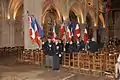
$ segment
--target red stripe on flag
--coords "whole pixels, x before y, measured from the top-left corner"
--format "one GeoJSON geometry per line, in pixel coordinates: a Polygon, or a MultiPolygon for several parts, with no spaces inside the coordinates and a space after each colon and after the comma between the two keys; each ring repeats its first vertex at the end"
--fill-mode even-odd
{"type": "Polygon", "coordinates": [[[87,43],[88,39],[87,29],[85,29],[84,34],[84,39],[85,45],[87,43]]]}

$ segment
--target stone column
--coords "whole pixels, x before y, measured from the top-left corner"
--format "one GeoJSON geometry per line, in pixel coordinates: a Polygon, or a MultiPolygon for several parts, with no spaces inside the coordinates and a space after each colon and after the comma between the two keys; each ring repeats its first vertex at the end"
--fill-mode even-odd
{"type": "Polygon", "coordinates": [[[14,30],[15,26],[14,23],[15,25],[15,20],[13,19],[12,19],[8,20],[9,27],[8,25],[9,29],[9,45],[10,47],[14,47],[15,46],[14,41],[15,43],[14,39],[15,35],[15,31],[14,30]]]}
{"type": "Polygon", "coordinates": [[[6,0],[0,0],[1,4],[0,5],[0,12],[1,10],[0,15],[0,19],[1,27],[0,25],[1,29],[1,37],[0,40],[1,38],[1,43],[0,47],[9,47],[9,26],[7,22],[7,17],[8,5],[6,0]]]}
{"type": "Polygon", "coordinates": [[[81,39],[84,40],[84,31],[86,26],[84,25],[86,24],[80,24],[81,34],[81,39]]]}
{"type": "Polygon", "coordinates": [[[2,28],[1,32],[2,30],[2,35],[1,40],[2,38],[1,42],[2,40],[1,47],[10,47],[9,42],[9,28],[8,21],[6,20],[2,20],[2,28]]]}
{"type": "Polygon", "coordinates": [[[108,33],[106,28],[102,28],[101,35],[101,42],[105,42],[105,44],[108,40],[108,33]]]}

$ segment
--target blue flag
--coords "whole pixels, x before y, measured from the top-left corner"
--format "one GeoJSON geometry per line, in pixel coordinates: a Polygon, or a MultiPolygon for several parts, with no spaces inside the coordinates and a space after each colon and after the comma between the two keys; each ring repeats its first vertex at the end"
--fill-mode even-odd
{"type": "Polygon", "coordinates": [[[34,31],[35,29],[35,23],[32,17],[31,18],[31,25],[33,29],[34,31]]]}
{"type": "Polygon", "coordinates": [[[71,23],[69,26],[70,26],[70,29],[73,35],[74,35],[75,27],[76,29],[76,24],[75,23],[71,23]]]}

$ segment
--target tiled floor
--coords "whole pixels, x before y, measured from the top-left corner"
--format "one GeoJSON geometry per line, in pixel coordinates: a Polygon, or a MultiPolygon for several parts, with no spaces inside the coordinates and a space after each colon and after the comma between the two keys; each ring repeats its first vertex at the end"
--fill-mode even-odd
{"type": "Polygon", "coordinates": [[[15,59],[14,58],[13,56],[12,58],[0,59],[0,80],[106,80],[102,78],[99,78],[91,76],[87,76],[76,73],[68,72],[67,70],[63,69],[62,68],[60,72],[55,72],[51,70],[49,72],[48,69],[44,68],[39,67],[41,66],[35,65],[29,65],[16,63],[15,59]]]}

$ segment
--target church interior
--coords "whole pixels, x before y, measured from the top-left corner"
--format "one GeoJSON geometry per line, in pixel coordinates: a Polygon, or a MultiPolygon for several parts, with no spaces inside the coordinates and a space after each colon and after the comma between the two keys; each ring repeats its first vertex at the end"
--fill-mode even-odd
{"type": "MultiPolygon", "coordinates": [[[[119,57],[120,51],[120,35],[119,37],[120,31],[120,11],[119,0],[0,0],[0,80],[89,80],[113,80],[120,79],[120,66],[119,61],[120,55],[119,57]],[[49,47],[44,47],[45,42],[49,42],[49,38],[54,43],[52,44],[54,48],[52,48],[53,53],[57,54],[55,46],[56,42],[59,41],[63,42],[63,48],[61,52],[62,57],[59,58],[60,63],[56,66],[60,65],[60,72],[55,72],[51,70],[49,71],[45,69],[47,54],[50,58],[49,51],[49,47]],[[82,47],[79,51],[76,51],[77,47],[77,40],[80,40],[82,47]],[[84,45],[84,49],[83,50],[82,40],[84,45]],[[69,42],[69,46],[65,47],[66,46],[69,42]],[[75,42],[76,42],[76,46],[74,47],[75,42]],[[71,44],[73,44],[71,48],[70,46],[71,44]],[[66,51],[68,47],[68,52],[66,51]],[[75,30],[78,29],[79,31],[75,30]],[[98,49],[95,51],[93,50],[98,49]]],[[[54,54],[53,57],[53,63],[59,59],[55,57],[56,60],[54,62],[54,54]]]]}

